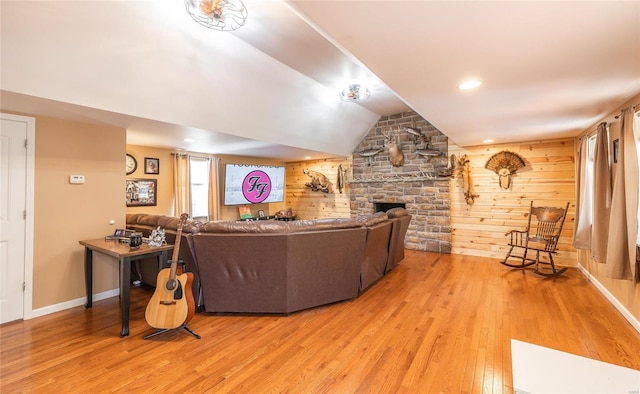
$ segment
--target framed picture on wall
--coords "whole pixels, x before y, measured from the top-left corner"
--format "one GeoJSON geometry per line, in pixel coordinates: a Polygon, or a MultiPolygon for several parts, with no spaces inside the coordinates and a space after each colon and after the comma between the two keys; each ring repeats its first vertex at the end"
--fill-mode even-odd
{"type": "Polygon", "coordinates": [[[145,162],[144,171],[145,174],[159,174],[159,159],[157,158],[145,158],[145,162]]]}
{"type": "Polygon", "coordinates": [[[157,206],[157,181],[154,179],[126,179],[126,207],[143,206],[157,206]]]}

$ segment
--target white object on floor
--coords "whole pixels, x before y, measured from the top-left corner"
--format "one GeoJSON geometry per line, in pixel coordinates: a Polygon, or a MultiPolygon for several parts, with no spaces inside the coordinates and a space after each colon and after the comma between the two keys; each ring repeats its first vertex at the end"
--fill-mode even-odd
{"type": "Polygon", "coordinates": [[[521,394],[540,394],[544,393],[563,394],[587,394],[591,393],[604,394],[640,394],[640,371],[635,370],[575,355],[512,339],[511,342],[513,381],[515,392],[521,394]]]}

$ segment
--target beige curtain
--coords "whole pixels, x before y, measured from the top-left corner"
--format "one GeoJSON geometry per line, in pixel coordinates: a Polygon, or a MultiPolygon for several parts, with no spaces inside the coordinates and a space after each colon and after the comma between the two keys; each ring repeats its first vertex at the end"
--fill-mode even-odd
{"type": "Polygon", "coordinates": [[[173,170],[174,190],[174,208],[173,216],[179,216],[183,213],[188,213],[190,216],[190,207],[191,203],[190,196],[190,159],[188,155],[184,154],[174,154],[173,170]]]}
{"type": "Polygon", "coordinates": [[[622,111],[621,118],[621,127],[618,145],[618,159],[615,177],[613,186],[606,266],[606,275],[615,279],[623,279],[636,280],[636,253],[638,198],[638,161],[636,147],[636,139],[633,126],[633,110],[629,108],[622,111]]]}
{"type": "Polygon", "coordinates": [[[588,139],[585,135],[581,140],[578,154],[579,158],[579,169],[577,190],[576,213],[576,221],[574,233],[573,246],[579,249],[590,249],[591,245],[592,219],[592,167],[588,161],[588,139]]]}
{"type": "Polygon", "coordinates": [[[209,180],[209,220],[220,220],[220,209],[219,176],[219,158],[214,157],[210,159],[209,180]]]}
{"type": "Polygon", "coordinates": [[[608,131],[605,123],[601,123],[597,129],[596,140],[594,152],[593,175],[593,204],[592,245],[591,250],[594,261],[601,263],[606,263],[609,228],[611,195],[612,191],[611,182],[611,168],[609,156],[609,142],[608,131]]]}

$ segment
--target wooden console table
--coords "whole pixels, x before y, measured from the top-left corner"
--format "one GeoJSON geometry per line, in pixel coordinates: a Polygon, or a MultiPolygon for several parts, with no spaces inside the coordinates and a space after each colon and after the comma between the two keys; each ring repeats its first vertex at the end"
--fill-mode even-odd
{"type": "Polygon", "coordinates": [[[124,337],[129,335],[130,284],[131,272],[131,261],[139,260],[149,257],[157,257],[160,269],[166,264],[169,258],[169,251],[173,249],[174,245],[165,245],[158,247],[150,247],[144,243],[137,249],[131,249],[128,243],[122,243],[117,240],[107,240],[100,238],[101,239],[84,240],[78,242],[85,247],[85,259],[84,263],[85,275],[85,282],[87,297],[86,308],[92,308],[93,286],[93,253],[94,251],[114,257],[118,259],[120,272],[119,279],[119,285],[122,316],[122,327],[120,335],[124,337]]]}

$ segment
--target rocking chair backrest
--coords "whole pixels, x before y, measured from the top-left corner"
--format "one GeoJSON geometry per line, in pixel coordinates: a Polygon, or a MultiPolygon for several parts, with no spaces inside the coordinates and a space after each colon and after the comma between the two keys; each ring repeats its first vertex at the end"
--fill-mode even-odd
{"type": "Polygon", "coordinates": [[[554,251],[557,243],[557,239],[561,232],[568,209],[569,205],[568,202],[565,208],[549,207],[534,207],[532,201],[530,212],[530,221],[534,215],[538,223],[530,229],[529,238],[539,240],[549,240],[554,239],[552,246],[554,251]],[[532,229],[536,234],[531,233],[532,229]]]}

